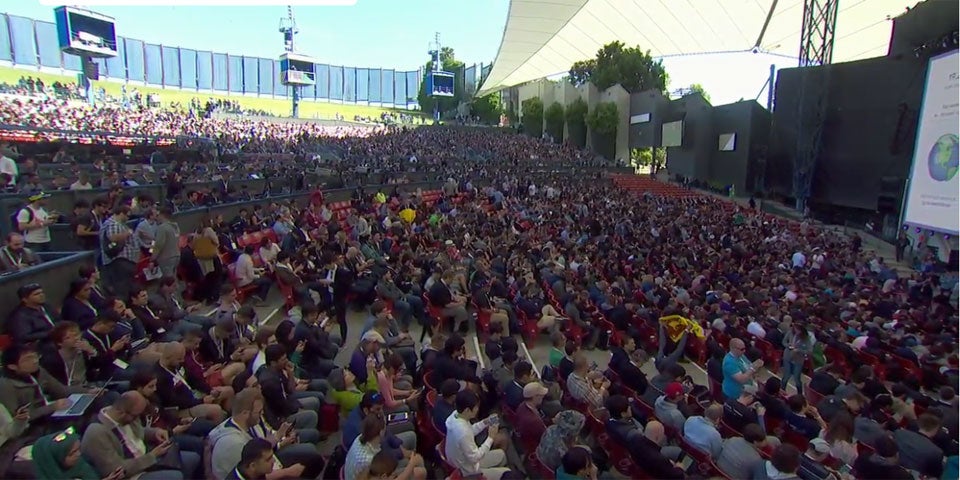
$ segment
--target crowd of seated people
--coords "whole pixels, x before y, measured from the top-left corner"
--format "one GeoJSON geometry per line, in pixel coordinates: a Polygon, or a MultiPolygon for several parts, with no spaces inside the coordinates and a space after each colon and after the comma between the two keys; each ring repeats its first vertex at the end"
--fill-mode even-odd
{"type": "MultiPolygon", "coordinates": [[[[21,303],[3,325],[13,344],[3,352],[4,376],[0,380],[0,421],[12,426],[0,447],[0,460],[37,478],[57,478],[24,460],[23,449],[44,453],[53,436],[78,447],[81,459],[52,458],[60,472],[88,467],[101,477],[315,478],[343,465],[344,478],[423,478],[430,464],[461,475],[591,478],[612,468],[632,478],[684,478],[717,474],[735,478],[877,478],[872,474],[942,476],[956,469],[957,298],[933,274],[900,278],[847,238],[707,197],[677,198],[640,195],[591,179],[554,175],[535,181],[521,174],[552,154],[574,162],[578,153],[514,135],[428,129],[334,141],[343,147],[398,163],[423,163],[452,179],[437,193],[361,192],[345,207],[318,201],[274,203],[229,219],[207,218],[196,232],[179,232],[168,207],[157,208],[153,255],[147,260],[127,224],[132,206],[114,205],[98,229],[103,266],[79,271],[66,300],[48,302],[40,284],[22,285],[17,292],[21,303]],[[100,393],[76,433],[51,416],[71,393],[99,392],[102,384],[117,394],[100,393]],[[531,345],[542,335],[552,342],[550,365],[538,373],[518,354],[517,337],[531,345]],[[273,290],[281,292],[285,318],[275,326],[261,326],[249,304],[267,300],[273,290]],[[315,446],[322,432],[337,429],[344,416],[343,458],[321,459],[315,446]],[[457,157],[473,150],[498,156],[500,161],[455,172],[457,157]],[[144,287],[130,282],[144,259],[158,264],[162,275],[144,287]],[[486,372],[467,353],[464,334],[476,332],[483,338],[486,372]],[[343,365],[336,361],[351,328],[361,328],[361,340],[343,365]],[[590,363],[582,350],[612,350],[608,370],[590,363]],[[707,367],[709,384],[694,384],[691,361],[707,367]],[[348,322],[350,308],[368,315],[362,327],[348,322]],[[216,306],[209,316],[197,315],[202,300],[216,306]],[[426,335],[418,339],[410,330],[419,323],[426,335]],[[438,152],[427,140],[444,139],[438,152]],[[684,319],[677,332],[668,318],[684,319]],[[180,249],[180,236],[195,233],[180,249]]],[[[12,237],[7,246],[43,250],[42,241],[12,237]]]]}

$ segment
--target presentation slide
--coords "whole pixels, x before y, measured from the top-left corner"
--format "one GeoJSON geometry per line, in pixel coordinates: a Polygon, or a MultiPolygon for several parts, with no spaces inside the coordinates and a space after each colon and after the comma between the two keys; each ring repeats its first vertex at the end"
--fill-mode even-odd
{"type": "Polygon", "coordinates": [[[956,235],[960,229],[960,207],[958,203],[958,192],[960,188],[958,153],[960,149],[960,99],[960,74],[958,66],[958,52],[954,51],[932,58],[929,62],[906,201],[904,223],[956,235]]]}
{"type": "Polygon", "coordinates": [[[721,151],[736,151],[736,133],[726,133],[724,134],[720,134],[718,140],[718,149],[721,151]]]}
{"type": "Polygon", "coordinates": [[[661,145],[664,147],[677,147],[682,146],[683,122],[682,120],[662,124],[662,134],[661,145]]]}

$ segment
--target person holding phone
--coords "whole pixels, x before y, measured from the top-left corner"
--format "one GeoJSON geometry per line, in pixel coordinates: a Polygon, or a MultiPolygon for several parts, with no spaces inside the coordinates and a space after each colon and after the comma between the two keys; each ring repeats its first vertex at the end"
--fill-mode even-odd
{"type": "Polygon", "coordinates": [[[499,427],[499,418],[495,415],[474,423],[479,411],[479,397],[471,390],[462,390],[456,397],[456,411],[447,418],[446,423],[447,436],[444,447],[448,463],[465,476],[481,474],[487,480],[499,480],[504,473],[508,472],[506,452],[500,449],[493,449],[494,439],[498,437],[499,427]],[[485,430],[489,433],[487,437],[479,446],[474,437],[485,430]]]}

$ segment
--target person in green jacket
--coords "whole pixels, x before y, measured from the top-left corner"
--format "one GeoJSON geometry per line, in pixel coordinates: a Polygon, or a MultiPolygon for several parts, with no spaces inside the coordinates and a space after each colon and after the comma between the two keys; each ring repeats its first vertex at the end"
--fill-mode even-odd
{"type": "Polygon", "coordinates": [[[365,392],[374,392],[378,391],[378,385],[376,372],[371,368],[369,369],[366,383],[361,385],[355,385],[356,378],[354,374],[347,369],[339,368],[332,370],[327,379],[330,385],[331,389],[327,397],[327,401],[339,405],[342,414],[347,414],[359,405],[365,392]]]}
{"type": "Polygon", "coordinates": [[[549,364],[554,368],[559,368],[560,363],[565,356],[566,337],[562,332],[558,331],[551,334],[552,347],[549,353],[549,364]]]}

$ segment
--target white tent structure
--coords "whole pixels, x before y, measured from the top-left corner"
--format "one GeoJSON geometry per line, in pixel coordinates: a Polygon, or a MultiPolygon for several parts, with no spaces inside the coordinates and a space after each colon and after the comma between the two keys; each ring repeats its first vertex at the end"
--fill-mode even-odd
{"type": "MultiPolygon", "coordinates": [[[[755,51],[798,58],[805,0],[511,0],[502,40],[495,62],[479,93],[483,95],[511,86],[568,71],[573,62],[593,58],[604,44],[618,39],[628,46],[638,46],[657,57],[709,53],[755,51]]],[[[901,14],[918,0],[839,0],[833,56],[833,63],[885,55],[891,38],[892,18],[901,14]]]]}

